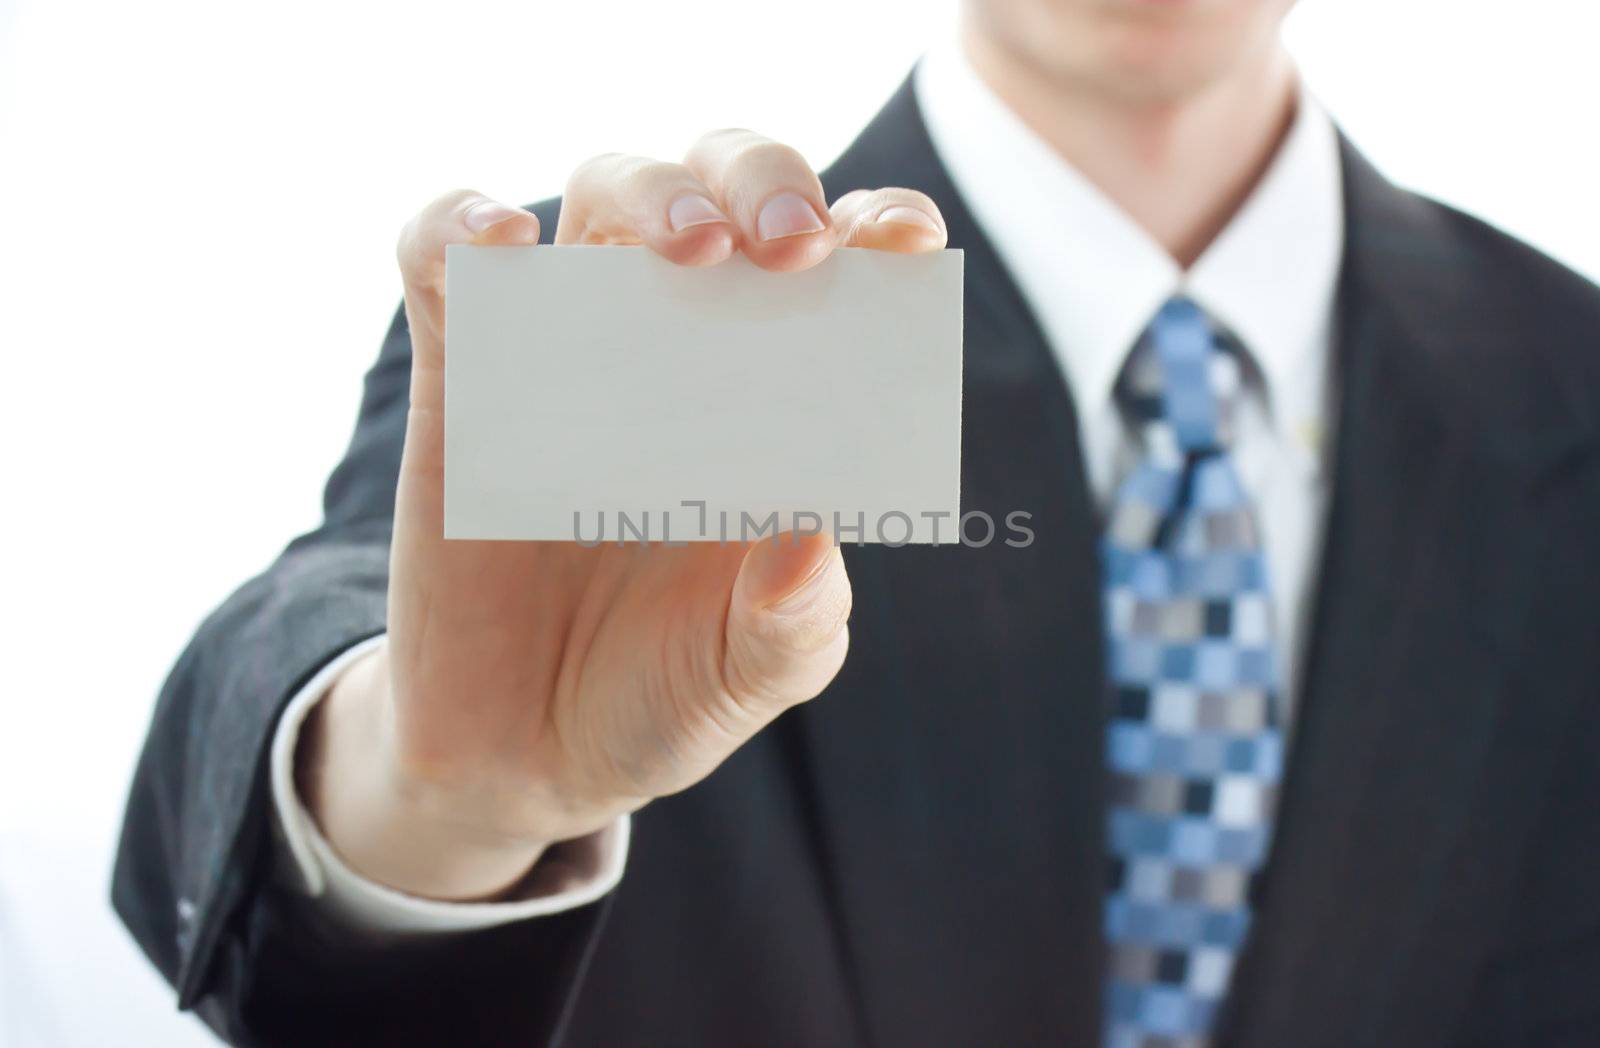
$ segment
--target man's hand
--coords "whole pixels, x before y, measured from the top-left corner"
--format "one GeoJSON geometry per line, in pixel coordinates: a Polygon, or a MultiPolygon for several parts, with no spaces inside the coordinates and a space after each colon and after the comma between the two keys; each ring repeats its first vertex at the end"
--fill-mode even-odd
{"type": "MultiPolygon", "coordinates": [[[[444,273],[447,244],[532,245],[539,235],[533,214],[460,191],[434,201],[405,228],[398,249],[413,350],[410,409],[398,490],[390,577],[387,645],[346,671],[307,728],[299,756],[301,792],[333,847],[361,874],[406,892],[443,899],[490,898],[518,881],[551,843],[591,834],[625,812],[697,782],[780,712],[823,691],[845,660],[852,591],[839,553],[823,535],[798,542],[786,535],[750,547],[699,543],[680,548],[443,540],[444,273]]],[[[943,220],[928,197],[902,188],[851,192],[827,208],[817,176],[795,150],[745,130],[704,135],[681,165],[622,155],[600,156],[580,166],[568,183],[555,240],[562,244],[638,244],[682,265],[714,265],[739,250],[764,269],[786,271],[814,266],[840,244],[911,253],[942,248],[943,220]]]]}

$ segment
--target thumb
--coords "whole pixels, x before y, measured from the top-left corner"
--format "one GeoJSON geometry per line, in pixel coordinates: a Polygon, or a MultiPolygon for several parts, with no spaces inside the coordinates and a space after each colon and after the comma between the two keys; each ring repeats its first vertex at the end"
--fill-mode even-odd
{"type": "Polygon", "coordinates": [[[841,553],[825,535],[797,536],[788,532],[754,545],[746,555],[732,591],[726,628],[723,676],[739,705],[768,720],[790,706],[818,695],[840,670],[848,647],[847,621],[851,610],[851,587],[841,553]]]}

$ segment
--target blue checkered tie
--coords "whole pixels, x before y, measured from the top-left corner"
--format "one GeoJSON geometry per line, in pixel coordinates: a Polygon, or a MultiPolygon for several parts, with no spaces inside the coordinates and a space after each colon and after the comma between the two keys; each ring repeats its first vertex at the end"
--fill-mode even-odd
{"type": "Polygon", "coordinates": [[[1240,354],[1220,342],[1203,312],[1187,298],[1166,302],[1130,356],[1118,386],[1118,399],[1141,440],[1142,458],[1120,488],[1101,544],[1112,712],[1108,728],[1110,873],[1104,921],[1109,945],[1105,1048],[1174,1048],[1206,1045],[1251,920],[1249,888],[1267,853],[1283,750],[1274,701],[1276,671],[1266,566],[1252,505],[1243,490],[1229,449],[1242,379],[1240,354]]]}

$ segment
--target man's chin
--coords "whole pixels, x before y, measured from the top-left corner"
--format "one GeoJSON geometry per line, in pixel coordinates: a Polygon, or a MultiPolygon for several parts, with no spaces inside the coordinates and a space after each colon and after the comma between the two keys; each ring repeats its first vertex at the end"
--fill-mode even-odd
{"type": "Polygon", "coordinates": [[[1118,55],[1114,60],[1104,60],[1092,69],[1058,69],[1060,79],[1081,89],[1087,88],[1097,95],[1129,102],[1156,105],[1167,103],[1177,104],[1204,93],[1222,77],[1227,68],[1224,63],[1206,64],[1195,61],[1194,55],[1157,55],[1142,53],[1135,55],[1118,55]]]}

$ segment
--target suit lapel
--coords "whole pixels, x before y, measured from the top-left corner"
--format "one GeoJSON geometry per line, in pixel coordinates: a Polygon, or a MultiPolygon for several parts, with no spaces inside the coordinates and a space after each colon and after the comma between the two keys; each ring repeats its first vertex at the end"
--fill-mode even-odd
{"type": "Polygon", "coordinates": [[[1507,677],[1540,543],[1540,521],[1527,507],[1526,489],[1549,461],[1538,447],[1511,454],[1484,441],[1462,386],[1487,344],[1482,319],[1462,296],[1454,241],[1441,227],[1443,210],[1394,189],[1346,145],[1347,257],[1340,297],[1342,332],[1337,360],[1342,392],[1333,497],[1306,674],[1270,864],[1260,894],[1256,930],[1235,978],[1229,1042],[1241,1044],[1437,1044],[1496,930],[1523,827],[1542,779],[1507,774],[1493,756],[1508,691],[1507,677]]]}
{"type": "Polygon", "coordinates": [[[907,85],[824,178],[831,195],[859,186],[907,185],[937,200],[967,269],[962,509],[990,514],[998,533],[986,548],[847,549],[856,596],[851,657],[832,690],[796,718],[794,740],[817,807],[814,827],[843,931],[843,954],[858,984],[865,1030],[876,1043],[1091,1043],[1097,1036],[1100,972],[1102,670],[1094,534],[1070,397],[1038,327],[936,161],[907,85]],[[1023,549],[1007,546],[1006,515],[1015,509],[1030,512],[1034,541],[1023,549]]]}
{"type": "MultiPolygon", "coordinates": [[[[1103,674],[1095,536],[1071,399],[1033,317],[938,164],[907,84],[823,179],[832,195],[860,186],[909,185],[936,199],[967,262],[963,510],[1033,513],[1031,547],[847,550],[857,598],[851,659],[828,695],[790,720],[787,741],[814,804],[812,823],[867,1039],[880,1043],[1097,1043],[1099,1036],[1103,846],[1103,674]]],[[[1341,402],[1332,503],[1306,673],[1271,861],[1262,881],[1255,931],[1241,962],[1222,1040],[1240,1045],[1435,1043],[1448,1033],[1437,1021],[1466,990],[1504,908],[1514,859],[1542,778],[1493,758],[1506,713],[1507,681],[1542,536],[1526,495],[1561,457],[1562,442],[1488,443],[1462,411],[1464,375],[1505,345],[1453,266],[1461,254],[1441,209],[1396,190],[1346,147],[1347,226],[1337,362],[1341,402]]],[[[1543,722],[1523,714],[1516,730],[1543,722]]]]}

